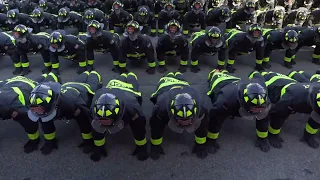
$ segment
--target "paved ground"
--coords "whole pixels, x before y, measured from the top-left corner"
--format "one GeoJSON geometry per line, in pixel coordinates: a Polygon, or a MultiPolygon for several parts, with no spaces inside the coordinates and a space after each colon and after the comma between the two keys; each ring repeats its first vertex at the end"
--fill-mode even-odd
{"type": "MultiPolygon", "coordinates": [[[[193,143],[193,136],[189,134],[179,136],[167,130],[164,137],[164,149],[167,154],[157,161],[149,159],[144,162],[138,162],[135,157],[129,155],[134,148],[134,144],[130,130],[126,129],[112,137],[107,137],[107,147],[109,156],[98,163],[94,163],[76,147],[81,139],[76,123],[71,121],[68,125],[62,122],[56,122],[57,130],[57,136],[59,140],[59,150],[48,156],[44,156],[38,151],[27,155],[23,153],[23,144],[27,141],[27,137],[22,128],[15,122],[1,122],[0,135],[0,180],[20,180],[24,179],[35,180],[94,179],[101,179],[116,180],[120,179],[141,180],[161,180],[165,179],[206,180],[212,179],[227,180],[313,180],[320,179],[320,151],[309,148],[306,144],[299,142],[307,117],[302,115],[294,115],[286,122],[282,130],[282,135],[285,141],[283,149],[271,149],[269,153],[264,153],[254,147],[255,133],[255,126],[254,122],[241,119],[230,120],[226,122],[222,130],[220,141],[221,149],[216,155],[210,155],[204,160],[200,160],[190,153],[193,143]]],[[[162,74],[146,75],[145,69],[129,66],[129,69],[136,73],[139,77],[144,100],[143,107],[147,116],[151,115],[152,103],[148,100],[162,74]]],[[[206,80],[209,70],[216,66],[216,57],[205,57],[200,60],[202,70],[197,75],[188,71],[185,75],[191,84],[206,98],[207,85],[206,80]]],[[[103,75],[104,83],[118,76],[111,71],[112,63],[109,55],[97,54],[96,70],[103,75]]],[[[253,67],[255,58],[251,55],[238,58],[235,66],[237,70],[236,74],[240,77],[246,77],[253,67]]],[[[297,56],[297,64],[295,68],[313,72],[319,68],[311,63],[311,51],[302,51],[297,56]]],[[[73,80],[77,75],[71,62],[62,61],[61,69],[63,81],[73,80]]],[[[9,78],[13,69],[10,60],[6,57],[1,57],[0,63],[1,71],[1,79],[9,78]]],[[[283,73],[290,72],[280,64],[283,57],[283,52],[277,52],[272,55],[272,70],[283,73]]],[[[32,72],[29,77],[40,75],[42,67],[42,62],[38,54],[30,57],[32,72]]],[[[177,66],[172,66],[171,70],[175,70],[177,66]]]]}

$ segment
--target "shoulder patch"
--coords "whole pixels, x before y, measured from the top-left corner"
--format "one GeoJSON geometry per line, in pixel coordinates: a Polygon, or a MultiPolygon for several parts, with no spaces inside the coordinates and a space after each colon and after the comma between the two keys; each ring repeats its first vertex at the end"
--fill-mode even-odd
{"type": "Polygon", "coordinates": [[[79,47],[79,45],[77,44],[73,47],[76,49],[80,48],[79,47]]]}
{"type": "Polygon", "coordinates": [[[40,43],[37,48],[40,49],[42,48],[42,45],[40,43]]]}

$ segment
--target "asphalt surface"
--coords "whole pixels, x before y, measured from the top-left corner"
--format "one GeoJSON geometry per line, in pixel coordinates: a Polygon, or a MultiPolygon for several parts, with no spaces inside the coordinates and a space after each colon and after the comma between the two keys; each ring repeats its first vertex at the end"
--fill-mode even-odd
{"type": "MultiPolygon", "coordinates": [[[[108,157],[103,159],[99,163],[94,163],[90,160],[88,155],[83,154],[77,147],[81,140],[78,128],[74,121],[67,124],[56,120],[57,134],[60,149],[47,156],[42,155],[39,150],[30,154],[24,154],[23,147],[28,139],[24,131],[15,121],[1,121],[0,136],[0,180],[43,180],[86,179],[91,180],[100,179],[161,180],[165,179],[204,180],[215,179],[224,180],[320,180],[320,156],[319,149],[312,149],[300,141],[307,119],[306,115],[292,115],[282,128],[281,134],[285,142],[280,150],[272,148],[268,153],[262,152],[254,146],[255,134],[255,122],[241,119],[227,120],[222,128],[219,141],[221,148],[218,153],[209,156],[203,160],[198,159],[191,151],[194,139],[192,134],[177,135],[166,128],[163,147],[166,154],[157,161],[150,159],[143,162],[136,161],[136,157],[130,155],[135,146],[131,132],[129,128],[107,138],[108,157]]],[[[148,63],[142,63],[140,68],[129,63],[127,68],[137,74],[140,82],[140,89],[143,95],[143,108],[146,115],[151,116],[152,104],[149,100],[151,93],[155,90],[157,82],[163,74],[148,75],[145,71],[148,63]]],[[[204,57],[200,58],[201,70],[198,74],[191,73],[189,69],[185,74],[186,78],[195,89],[205,98],[205,94],[208,88],[206,80],[209,71],[216,66],[216,57],[204,57]]],[[[97,54],[95,66],[97,71],[102,74],[104,84],[119,75],[111,71],[112,65],[112,60],[109,54],[97,54]]],[[[254,55],[248,55],[237,58],[235,67],[238,71],[234,74],[245,79],[253,69],[255,59],[254,55]]],[[[311,63],[311,57],[312,51],[303,49],[297,56],[295,69],[313,72],[319,67],[311,63]]],[[[76,66],[66,60],[61,59],[61,71],[63,82],[70,81],[76,78],[76,66]]],[[[0,57],[1,79],[12,77],[13,65],[8,56],[0,57]]],[[[290,71],[282,66],[283,52],[273,52],[271,59],[272,71],[286,73],[290,71]]],[[[32,72],[28,77],[40,76],[43,65],[39,54],[29,56],[32,72]]],[[[178,61],[167,69],[175,72],[178,66],[178,61]]],[[[210,107],[210,101],[206,98],[207,107],[210,107]]],[[[148,140],[150,135],[148,130],[148,140]]]]}

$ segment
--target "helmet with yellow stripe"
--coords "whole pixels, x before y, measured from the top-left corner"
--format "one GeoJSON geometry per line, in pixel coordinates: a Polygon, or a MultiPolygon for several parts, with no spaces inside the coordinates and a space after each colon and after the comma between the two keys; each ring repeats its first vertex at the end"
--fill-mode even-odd
{"type": "Polygon", "coordinates": [[[282,45],[284,49],[289,49],[293,50],[297,48],[298,44],[298,33],[294,30],[290,30],[285,33],[284,34],[284,41],[282,45]]]}
{"type": "Polygon", "coordinates": [[[176,37],[181,35],[180,28],[181,30],[181,26],[180,23],[176,20],[170,20],[166,27],[166,29],[165,33],[170,36],[171,39],[175,39],[176,37]]]}
{"type": "Polygon", "coordinates": [[[30,34],[31,29],[28,29],[25,25],[21,24],[20,24],[16,26],[15,26],[13,30],[12,29],[14,39],[18,42],[21,43],[26,43],[27,41],[27,39],[30,34]]]}
{"type": "Polygon", "coordinates": [[[44,19],[44,17],[41,9],[37,8],[33,10],[30,16],[32,21],[34,22],[32,23],[42,23],[44,19]]]}
{"type": "Polygon", "coordinates": [[[97,37],[102,35],[102,31],[103,25],[97,21],[95,20],[91,20],[93,21],[90,21],[87,27],[87,34],[92,37],[97,37]]]}
{"type": "Polygon", "coordinates": [[[37,85],[32,91],[30,97],[30,102],[28,114],[30,120],[37,122],[40,118],[42,122],[46,122],[50,121],[56,117],[57,113],[57,108],[58,106],[61,89],[61,87],[60,83],[52,82],[48,82],[37,85]]]}
{"type": "Polygon", "coordinates": [[[92,115],[94,119],[94,120],[99,122],[100,126],[104,127],[108,127],[116,125],[119,120],[121,120],[124,109],[123,104],[114,94],[106,93],[100,96],[94,103],[92,111],[92,115]]]}
{"type": "Polygon", "coordinates": [[[70,18],[70,10],[67,8],[61,8],[60,10],[59,8],[58,15],[58,22],[67,22],[70,18]]]}
{"type": "Polygon", "coordinates": [[[206,41],[206,45],[208,45],[210,47],[221,47],[223,43],[221,39],[222,39],[222,35],[221,30],[217,27],[214,26],[210,28],[206,33],[208,37],[208,41],[206,41]]]}
{"type": "Polygon", "coordinates": [[[13,9],[11,11],[10,9],[7,13],[8,23],[13,24],[17,23],[19,19],[18,17],[18,13],[19,14],[17,10],[13,9]]]}
{"type": "Polygon", "coordinates": [[[64,42],[64,38],[61,32],[57,31],[52,32],[49,38],[50,42],[50,48],[49,46],[50,51],[54,52],[58,51],[59,52],[63,51],[65,48],[64,42]]]}
{"type": "Polygon", "coordinates": [[[135,41],[137,39],[140,32],[140,26],[138,22],[136,21],[130,21],[126,26],[125,34],[123,35],[130,37],[128,38],[132,41],[135,41]]]}

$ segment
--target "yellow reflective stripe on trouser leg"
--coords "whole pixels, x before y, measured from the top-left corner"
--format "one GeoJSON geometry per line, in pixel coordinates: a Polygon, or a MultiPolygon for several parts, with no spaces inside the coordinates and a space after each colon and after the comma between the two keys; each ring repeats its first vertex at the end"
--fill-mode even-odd
{"type": "Polygon", "coordinates": [[[218,65],[223,66],[225,65],[225,61],[218,60],[217,63],[218,65]]]}
{"type": "Polygon", "coordinates": [[[87,64],[89,65],[93,65],[94,64],[94,60],[87,60],[87,64]]]}
{"type": "Polygon", "coordinates": [[[29,67],[29,62],[25,62],[27,63],[21,63],[22,67],[25,68],[29,67]]]}
{"type": "Polygon", "coordinates": [[[268,135],[268,131],[264,132],[260,132],[260,131],[256,129],[256,133],[259,138],[266,138],[268,135]]]}
{"type": "Polygon", "coordinates": [[[312,57],[315,59],[319,59],[320,57],[320,55],[314,54],[312,54],[312,57]]]}
{"type": "Polygon", "coordinates": [[[29,139],[31,140],[35,140],[39,138],[39,131],[35,132],[37,133],[31,134],[27,134],[29,139]]]}
{"type": "Polygon", "coordinates": [[[199,137],[195,136],[195,140],[197,144],[202,144],[206,143],[206,137],[199,137]]]}
{"type": "Polygon", "coordinates": [[[94,74],[97,75],[98,79],[99,79],[99,83],[103,82],[102,81],[102,78],[100,74],[96,71],[91,71],[90,74],[94,74]]]}
{"type": "Polygon", "coordinates": [[[126,67],[126,63],[119,63],[119,67],[121,68],[125,68],[126,67]]]}
{"type": "Polygon", "coordinates": [[[45,62],[44,65],[46,67],[50,67],[52,65],[51,62],[45,62]]]}
{"type": "Polygon", "coordinates": [[[207,136],[207,138],[212,139],[217,139],[219,136],[219,132],[217,133],[212,133],[208,131],[207,136]]]}
{"type": "Polygon", "coordinates": [[[14,65],[16,68],[20,68],[21,67],[21,63],[20,62],[18,63],[14,63],[14,65]]]}
{"type": "Polygon", "coordinates": [[[262,64],[263,62],[263,60],[260,60],[256,59],[256,64],[262,64]]]}
{"type": "Polygon", "coordinates": [[[135,138],[135,144],[139,146],[142,146],[146,144],[147,142],[146,138],[142,139],[144,140],[136,140],[135,138]]]}
{"type": "Polygon", "coordinates": [[[187,65],[188,63],[188,61],[182,60],[180,60],[180,65],[187,65]]]}
{"type": "Polygon", "coordinates": [[[79,66],[82,67],[84,67],[88,64],[85,62],[79,62],[79,66]]]}
{"type": "Polygon", "coordinates": [[[276,135],[280,133],[281,129],[282,128],[278,129],[275,129],[270,126],[268,128],[269,133],[276,135]]]}
{"type": "Polygon", "coordinates": [[[162,137],[158,139],[151,139],[152,146],[153,145],[161,145],[162,143],[163,138],[162,137]]]}
{"type": "Polygon", "coordinates": [[[197,66],[198,64],[198,60],[194,61],[191,61],[191,65],[193,66],[197,66]]]}
{"type": "Polygon", "coordinates": [[[114,60],[113,63],[114,66],[118,66],[119,65],[119,61],[114,60]]]}
{"type": "Polygon", "coordinates": [[[44,138],[47,140],[52,140],[56,137],[56,133],[54,132],[49,134],[44,134],[44,138]]]}
{"type": "Polygon", "coordinates": [[[87,133],[89,134],[85,133],[81,133],[83,139],[92,139],[92,133],[87,133]]]}
{"type": "Polygon", "coordinates": [[[312,135],[317,133],[318,131],[318,129],[316,129],[312,128],[307,122],[305,129],[309,134],[313,134],[312,135]]]}
{"type": "Polygon", "coordinates": [[[161,65],[165,65],[165,61],[163,59],[162,61],[158,61],[158,63],[161,67],[161,65]]]}
{"type": "Polygon", "coordinates": [[[284,61],[287,62],[291,62],[291,58],[287,57],[284,57],[284,61]]]}
{"type": "Polygon", "coordinates": [[[235,60],[228,59],[227,64],[232,65],[235,63],[235,60]]]}
{"type": "Polygon", "coordinates": [[[52,68],[55,69],[59,68],[59,63],[54,63],[56,64],[52,64],[52,68]]]}
{"type": "Polygon", "coordinates": [[[106,140],[104,136],[104,138],[100,140],[94,140],[95,147],[96,146],[103,146],[104,145],[106,140]]]}
{"type": "Polygon", "coordinates": [[[263,62],[269,62],[270,58],[269,57],[265,57],[264,59],[263,57],[263,62]]]}
{"type": "Polygon", "coordinates": [[[149,67],[153,68],[154,67],[156,66],[156,63],[154,62],[150,63],[148,63],[149,67]]]}

